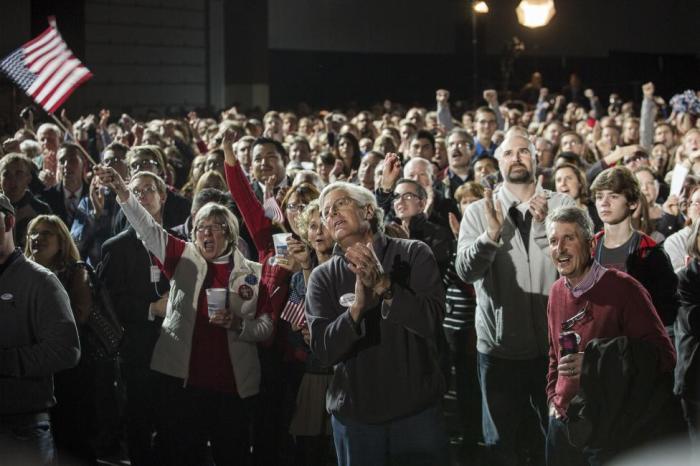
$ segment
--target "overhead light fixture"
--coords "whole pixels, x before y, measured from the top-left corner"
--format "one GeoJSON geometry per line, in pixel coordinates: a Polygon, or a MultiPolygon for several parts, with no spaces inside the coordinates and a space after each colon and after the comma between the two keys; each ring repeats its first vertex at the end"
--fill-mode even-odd
{"type": "Polygon", "coordinates": [[[479,13],[488,13],[489,9],[488,4],[484,1],[475,1],[472,7],[474,12],[479,13]]]}
{"type": "Polygon", "coordinates": [[[518,18],[519,23],[526,27],[533,28],[541,27],[547,25],[556,12],[553,0],[522,0],[516,9],[516,13],[518,18]]]}

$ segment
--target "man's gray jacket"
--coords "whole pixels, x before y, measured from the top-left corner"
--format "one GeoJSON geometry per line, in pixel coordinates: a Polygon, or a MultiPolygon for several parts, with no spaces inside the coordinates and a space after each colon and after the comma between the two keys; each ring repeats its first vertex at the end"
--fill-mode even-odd
{"type": "MultiPolygon", "coordinates": [[[[456,261],[457,272],[463,280],[475,285],[477,304],[475,320],[478,351],[499,358],[520,360],[546,356],[549,348],[546,311],[549,291],[558,274],[550,258],[544,223],[532,221],[527,249],[515,224],[509,215],[509,208],[515,206],[523,216],[527,208],[527,202],[521,203],[504,185],[494,195],[494,201],[500,203],[504,217],[503,231],[498,243],[492,241],[486,233],[487,223],[484,211],[485,203],[483,199],[470,205],[464,215],[461,224],[456,261]]],[[[567,195],[548,191],[538,187],[537,192],[547,195],[549,213],[561,206],[573,206],[575,201],[567,195]]]]}

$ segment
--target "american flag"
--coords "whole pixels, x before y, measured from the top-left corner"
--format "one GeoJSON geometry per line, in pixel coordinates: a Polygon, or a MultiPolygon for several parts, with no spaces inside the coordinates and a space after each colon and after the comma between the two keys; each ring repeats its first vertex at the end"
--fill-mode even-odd
{"type": "Polygon", "coordinates": [[[287,302],[281,314],[282,319],[290,323],[292,327],[299,328],[306,326],[305,313],[305,302],[304,297],[300,296],[294,288],[294,286],[290,286],[289,297],[287,302]]]}
{"type": "Polygon", "coordinates": [[[280,225],[284,224],[285,217],[282,211],[275,198],[276,197],[271,197],[264,200],[263,207],[265,214],[265,216],[273,222],[280,225]]]}
{"type": "Polygon", "coordinates": [[[0,69],[29,96],[48,113],[54,113],[60,106],[75,90],[81,84],[92,77],[92,73],[75,57],[57,30],[54,18],[49,18],[49,27],[37,37],[26,43],[6,57],[0,63],[0,69]]]}

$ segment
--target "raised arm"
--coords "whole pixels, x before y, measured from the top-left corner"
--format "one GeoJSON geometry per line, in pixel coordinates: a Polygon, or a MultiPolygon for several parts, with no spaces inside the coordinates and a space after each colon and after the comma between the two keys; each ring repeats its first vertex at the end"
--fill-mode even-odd
{"type": "Polygon", "coordinates": [[[169,239],[169,235],[156,221],[140,203],[130,193],[121,177],[113,168],[109,167],[95,166],[95,175],[99,177],[102,183],[112,189],[117,195],[117,199],[127,219],[135,230],[147,249],[162,263],[164,264],[166,260],[166,249],[169,239]]]}
{"type": "Polygon", "coordinates": [[[250,233],[258,253],[260,260],[274,250],[272,243],[272,221],[265,216],[265,210],[255,195],[236,157],[232,146],[233,134],[230,130],[224,134],[223,145],[225,157],[225,169],[227,184],[233,198],[250,233]]]}
{"type": "Polygon", "coordinates": [[[469,206],[462,220],[458,242],[455,267],[459,276],[466,283],[472,283],[482,278],[493,263],[497,251],[500,245],[500,237],[503,226],[504,219],[500,202],[493,198],[493,193],[488,190],[485,199],[469,206]]]}

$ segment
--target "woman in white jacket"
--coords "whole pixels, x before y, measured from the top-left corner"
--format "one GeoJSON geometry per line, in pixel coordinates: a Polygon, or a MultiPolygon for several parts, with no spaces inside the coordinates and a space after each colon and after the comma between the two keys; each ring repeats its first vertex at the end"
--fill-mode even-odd
{"type": "Polygon", "coordinates": [[[163,463],[173,465],[197,465],[206,463],[207,442],[211,442],[213,459],[217,465],[245,464],[249,449],[248,435],[252,405],[259,388],[260,374],[256,343],[268,339],[272,334],[271,310],[265,286],[261,286],[261,265],[246,259],[236,248],[238,233],[238,220],[226,207],[211,202],[200,209],[193,222],[191,241],[183,241],[167,233],[142,206],[154,193],[128,188],[117,172],[110,168],[98,166],[94,171],[103,184],[114,190],[126,217],[155,259],[151,269],[152,279],[158,279],[161,272],[171,281],[171,288],[161,332],[153,353],[151,368],[162,375],[158,396],[161,401],[158,411],[164,414],[158,430],[158,440],[169,457],[163,463]],[[212,288],[226,288],[224,308],[209,310],[206,290],[212,288]]]}

